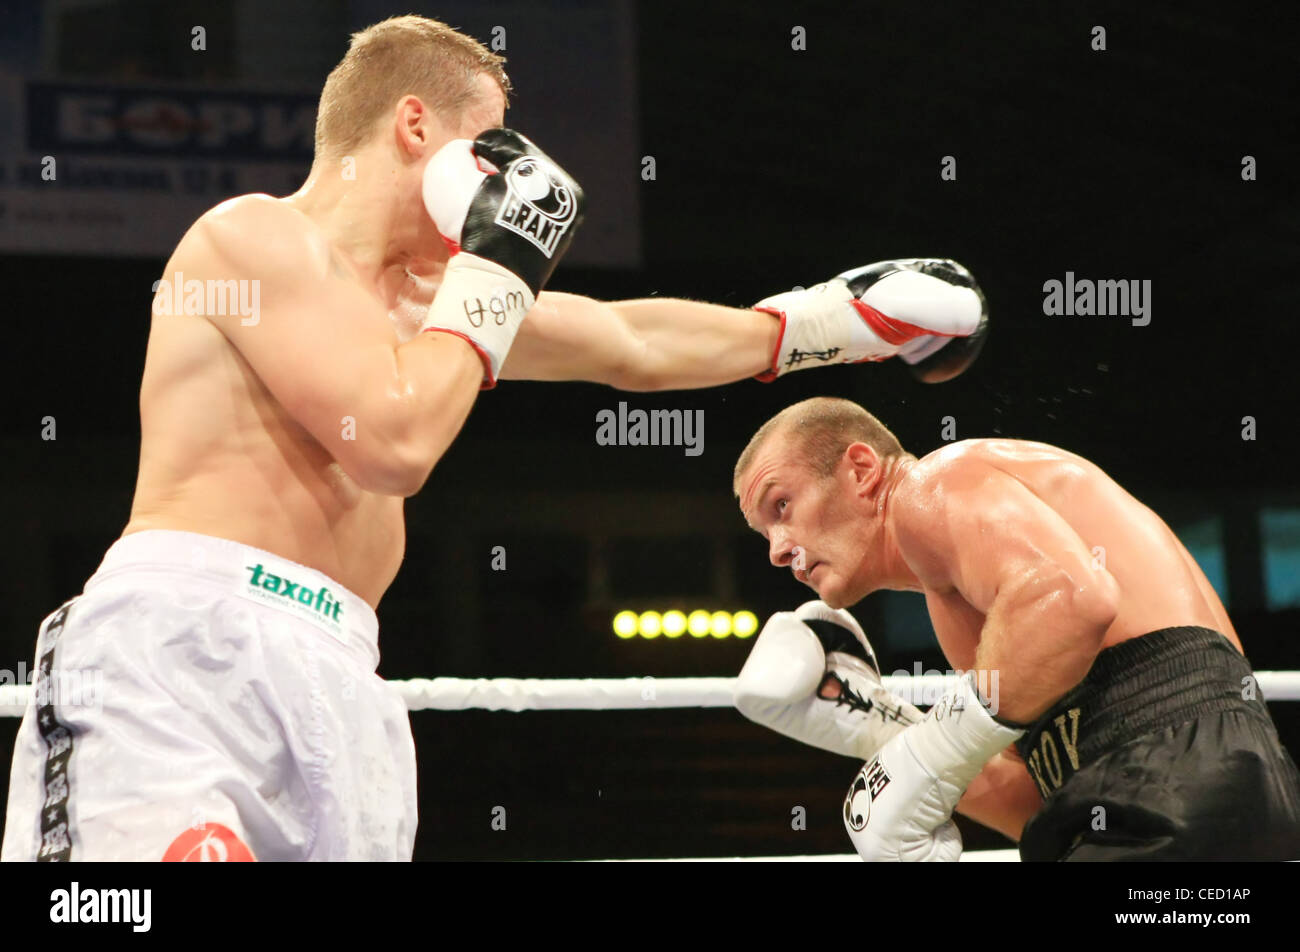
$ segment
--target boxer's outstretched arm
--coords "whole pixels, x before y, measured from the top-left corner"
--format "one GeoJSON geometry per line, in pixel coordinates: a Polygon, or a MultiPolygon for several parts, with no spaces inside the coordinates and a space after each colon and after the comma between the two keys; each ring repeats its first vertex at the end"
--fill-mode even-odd
{"type": "Polygon", "coordinates": [[[578,380],[609,384],[619,389],[637,391],[700,388],[729,383],[762,373],[769,368],[780,328],[778,320],[762,312],[686,300],[662,298],[605,302],[577,295],[543,291],[522,325],[500,375],[503,379],[556,381],[578,380]]]}

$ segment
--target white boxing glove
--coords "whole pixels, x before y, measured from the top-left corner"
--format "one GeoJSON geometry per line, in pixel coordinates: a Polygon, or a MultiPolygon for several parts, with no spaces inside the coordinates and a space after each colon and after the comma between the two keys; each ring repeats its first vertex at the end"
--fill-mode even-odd
{"type": "Polygon", "coordinates": [[[781,330],[769,370],[756,378],[767,383],[790,371],[828,365],[883,360],[897,355],[908,364],[914,376],[926,382],[941,382],[960,374],[978,355],[988,330],[987,304],[971,273],[961,265],[948,259],[903,259],[872,264],[846,272],[812,288],[781,293],[761,300],[754,308],[780,318],[781,330]]]}
{"type": "Polygon", "coordinates": [[[923,717],[917,708],[886,690],[881,683],[875,655],[860,626],[848,611],[832,609],[821,601],[808,601],[793,612],[777,612],[767,621],[735,683],[734,704],[749,719],[811,746],[860,759],[872,758],[887,741],[923,717]],[[823,698],[818,691],[829,675],[838,682],[838,698],[823,698]]]}
{"type": "Polygon", "coordinates": [[[844,801],[844,825],[860,856],[867,861],[956,861],[962,852],[960,835],[950,817],[965,790],[992,757],[1021,737],[1024,731],[998,722],[984,705],[974,684],[974,672],[969,672],[934,705],[922,721],[897,734],[858,773],[844,801]]]}

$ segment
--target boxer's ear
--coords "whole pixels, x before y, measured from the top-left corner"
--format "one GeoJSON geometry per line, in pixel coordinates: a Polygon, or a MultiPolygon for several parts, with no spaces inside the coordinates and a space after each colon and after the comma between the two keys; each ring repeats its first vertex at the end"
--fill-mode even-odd
{"type": "Polygon", "coordinates": [[[394,109],[394,130],[398,146],[405,153],[412,156],[428,155],[456,137],[441,119],[436,110],[430,108],[417,96],[409,94],[399,100],[394,109]]]}
{"type": "Polygon", "coordinates": [[[870,491],[878,482],[883,471],[880,458],[872,447],[862,442],[854,442],[846,448],[842,459],[851,469],[854,482],[859,491],[864,493],[870,491]]]}
{"type": "Polygon", "coordinates": [[[438,118],[422,102],[418,96],[407,95],[400,98],[393,109],[394,134],[402,151],[416,155],[428,148],[437,130],[429,125],[438,118]]]}

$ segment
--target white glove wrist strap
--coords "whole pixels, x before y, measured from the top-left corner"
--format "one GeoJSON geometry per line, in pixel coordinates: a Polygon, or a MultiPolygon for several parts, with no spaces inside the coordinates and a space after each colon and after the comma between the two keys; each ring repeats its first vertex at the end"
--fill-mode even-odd
{"type": "Polygon", "coordinates": [[[486,386],[494,386],[501,367],[525,316],[535,303],[535,297],[523,280],[504,267],[490,260],[465,252],[453,256],[448,263],[441,285],[420,329],[446,331],[462,336],[472,344],[484,360],[486,386]]]}
{"type": "Polygon", "coordinates": [[[963,790],[976,777],[991,758],[1023,735],[1023,730],[1005,726],[997,721],[980,700],[974,683],[975,673],[969,672],[960,679],[955,687],[940,698],[921,723],[916,725],[907,732],[908,747],[921,766],[932,776],[963,790]]]}
{"type": "Polygon", "coordinates": [[[784,320],[783,332],[775,354],[774,364],[777,375],[806,368],[869,360],[882,360],[894,355],[899,348],[882,340],[863,319],[854,305],[854,297],[844,280],[836,278],[805,290],[786,292],[761,300],[754,308],[780,314],[784,320]]]}

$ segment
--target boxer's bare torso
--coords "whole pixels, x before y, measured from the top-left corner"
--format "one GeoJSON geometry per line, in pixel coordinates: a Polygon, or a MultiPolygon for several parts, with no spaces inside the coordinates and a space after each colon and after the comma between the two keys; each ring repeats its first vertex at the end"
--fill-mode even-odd
{"type": "MultiPolygon", "coordinates": [[[[249,194],[218,205],[201,217],[176,246],[162,280],[257,281],[260,312],[255,316],[186,313],[178,303],[185,288],[175,288],[171,313],[160,314],[156,298],[140,396],[142,431],[141,459],[130,520],[123,534],[161,528],[215,535],[268,550],[328,574],[374,607],[395,576],[404,552],[403,493],[363,491],[355,457],[346,473],[336,437],[349,414],[359,418],[356,442],[378,432],[384,400],[391,406],[403,400],[427,417],[430,397],[399,393],[421,373],[428,379],[429,346],[436,346],[447,380],[472,373],[477,358],[449,337],[427,346],[423,366],[407,375],[400,355],[389,354],[419,329],[446,264],[446,252],[419,204],[403,200],[399,174],[408,165],[392,164],[394,152],[384,135],[353,151],[352,182],[340,174],[338,164],[325,158],[300,190],[284,199],[249,194]],[[295,342],[312,337],[309,357],[293,353],[295,342]],[[328,451],[320,435],[330,429],[336,452],[328,451]],[[374,390],[391,390],[365,406],[374,390]],[[291,395],[295,407],[271,392],[291,395]]],[[[431,121],[447,137],[474,138],[480,131],[503,123],[504,95],[486,74],[479,77],[482,96],[461,114],[457,129],[431,121]]]]}
{"type": "MultiPolygon", "coordinates": [[[[1223,633],[1239,652],[1243,649],[1222,604],[1199,566],[1164,522],[1088,460],[1047,444],[1012,440],[968,440],[932,453],[911,466],[894,491],[895,518],[911,527],[897,532],[899,551],[920,583],[937,637],[949,664],[960,670],[986,667],[1002,671],[1002,714],[1029,724],[1087,672],[1098,651],[1161,628],[1199,625],[1223,633]],[[1070,603],[1069,587],[1044,586],[1038,603],[1033,598],[1039,564],[1062,565],[1076,590],[1103,587],[1105,595],[1080,612],[1070,603]],[[975,602],[1010,605],[991,627],[975,602]],[[935,501],[950,492],[959,506],[935,501]],[[1109,618],[1114,617],[1100,634],[1098,619],[1109,618]],[[1001,639],[990,652],[987,640],[1001,639]],[[969,592],[958,591],[957,576],[969,592]]],[[[957,810],[1017,840],[1043,802],[1018,753],[1010,747],[989,761],[964,794],[957,810]]]]}
{"type": "MultiPolygon", "coordinates": [[[[1241,651],[1240,641],[1220,601],[1201,569],[1163,521],[1088,460],[1047,444],[1012,440],[968,440],[942,449],[919,460],[904,477],[894,495],[893,504],[931,512],[929,493],[938,478],[951,488],[962,484],[970,502],[983,498],[989,512],[996,512],[1005,493],[1005,478],[1017,481],[1076,533],[1093,559],[1113,577],[1119,586],[1119,614],[1107,630],[1101,649],[1166,626],[1197,625],[1220,631],[1241,651]]],[[[959,670],[973,667],[985,615],[969,603],[951,583],[943,561],[900,538],[900,551],[922,584],[937,637],[948,661],[959,670]]],[[[990,545],[975,531],[977,522],[951,526],[957,547],[995,563],[1000,557],[996,542],[990,545]]]]}
{"type": "MultiPolygon", "coordinates": [[[[155,301],[140,399],[142,443],[137,487],[126,534],[151,529],[192,531],[242,542],[318,569],[375,606],[397,573],[404,551],[403,499],[417,490],[467,417],[483,367],[468,343],[450,334],[418,334],[443,275],[448,253],[420,199],[425,159],[451,139],[469,139],[504,122],[505,96],[487,72],[477,76],[479,92],[451,122],[412,96],[402,97],[390,122],[342,156],[321,151],[303,188],[287,198],[245,194],[205,213],[182,238],[161,276],[168,283],[183,275],[168,314],[155,301]],[[257,283],[259,314],[196,312],[180,303],[191,284],[257,283]]],[[[593,368],[553,357],[573,350],[573,336],[610,323],[591,301],[580,313],[558,316],[552,302],[569,296],[542,293],[519,335],[508,376],[567,379],[593,368]]],[[[592,361],[608,360],[609,347],[592,361]]]]}
{"type": "MultiPolygon", "coordinates": [[[[1002,671],[1002,714],[1029,723],[1088,671],[1098,651],[1155,630],[1177,626],[1203,626],[1224,634],[1240,652],[1241,644],[1222,604],[1199,566],[1163,521],[1088,460],[1047,444],[1012,440],[968,440],[937,451],[911,465],[892,495],[898,550],[920,584],[940,646],[953,669],[991,668],[1002,671]],[[1106,594],[1092,603],[1081,594],[1076,609],[1067,588],[1038,584],[1043,565],[1061,565],[1076,591],[1101,588],[1106,594]],[[1101,635],[1096,621],[1115,613],[1101,635]],[[985,623],[999,603],[1001,613],[992,626],[985,623]]],[[[965,792],[958,810],[1018,841],[1025,824],[1042,806],[1040,795],[1014,747],[994,757],[965,792]]]]}
{"type": "MultiPolygon", "coordinates": [[[[154,312],[140,396],[142,439],[139,472],[130,519],[124,534],[149,529],[181,530],[227,538],[264,549],[322,571],[374,606],[397,572],[404,550],[403,497],[363,491],[310,433],[287,412],[220,328],[205,315],[154,312]]],[[[312,222],[281,200],[248,195],[218,207],[200,220],[181,242],[165,268],[166,281],[178,272],[199,278],[222,271],[202,233],[214,216],[222,218],[219,227],[242,234],[251,246],[283,239],[291,230],[314,247],[317,258],[302,263],[358,297],[357,320],[372,320],[388,311],[395,320],[428,306],[432,285],[410,281],[401,270],[385,274],[379,287],[366,287],[312,222]]],[[[266,283],[276,279],[270,274],[263,279],[260,300],[275,301],[266,283]]],[[[395,326],[389,330],[394,346],[399,342],[395,326]]],[[[274,319],[264,312],[258,320],[274,319]]]]}

